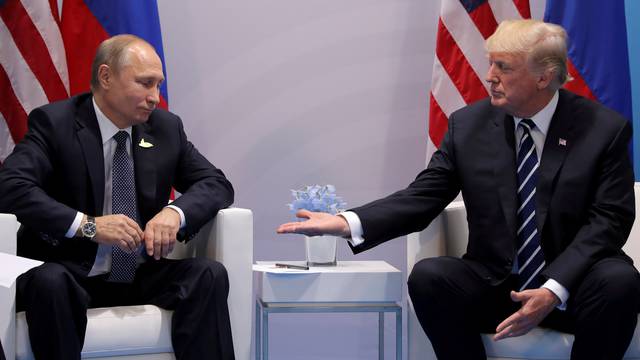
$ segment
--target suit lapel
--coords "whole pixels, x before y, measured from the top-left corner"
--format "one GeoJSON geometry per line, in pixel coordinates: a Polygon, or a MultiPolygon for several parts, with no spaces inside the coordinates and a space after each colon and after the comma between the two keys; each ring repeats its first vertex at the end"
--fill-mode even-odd
{"type": "Polygon", "coordinates": [[[572,131],[573,118],[571,112],[569,101],[563,91],[564,90],[560,90],[558,104],[551,121],[549,129],[546,138],[543,152],[538,173],[538,182],[536,190],[537,213],[538,229],[543,230],[553,189],[552,186],[555,177],[564,162],[569,147],[572,142],[572,131]]]}
{"type": "Polygon", "coordinates": [[[515,171],[516,158],[515,157],[515,138],[514,121],[512,117],[500,112],[494,118],[494,126],[492,132],[492,143],[494,151],[494,178],[496,179],[500,200],[505,218],[509,231],[515,235],[516,231],[516,222],[517,200],[516,193],[517,181],[515,171]]]}
{"type": "Polygon", "coordinates": [[[154,211],[156,184],[156,166],[157,160],[155,158],[158,154],[154,138],[151,132],[151,126],[147,123],[133,126],[132,137],[132,151],[134,162],[138,206],[141,217],[141,221],[145,222],[149,220],[154,211]]]}
{"type": "Polygon", "coordinates": [[[91,101],[92,97],[88,96],[86,100],[79,105],[76,116],[77,134],[83,153],[86,166],[88,170],[89,180],[91,185],[94,203],[94,214],[102,214],[104,195],[104,160],[102,140],[94,108],[91,101]]]}

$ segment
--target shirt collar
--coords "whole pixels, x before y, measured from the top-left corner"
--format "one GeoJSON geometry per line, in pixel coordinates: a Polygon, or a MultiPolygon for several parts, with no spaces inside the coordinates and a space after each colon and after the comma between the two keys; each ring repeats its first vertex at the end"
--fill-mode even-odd
{"type": "Polygon", "coordinates": [[[128,127],[124,129],[119,128],[103,113],[95,101],[95,98],[92,97],[92,101],[93,105],[96,115],[100,131],[102,138],[102,143],[103,145],[113,137],[117,132],[122,131],[126,131],[131,137],[132,127],[128,127]]]}
{"type": "MultiPolygon", "coordinates": [[[[550,123],[557,106],[559,98],[559,94],[557,90],[552,98],[546,106],[541,110],[530,118],[534,123],[540,132],[546,136],[550,125],[550,123]]],[[[516,130],[522,118],[514,117],[516,128],[516,130]]]]}

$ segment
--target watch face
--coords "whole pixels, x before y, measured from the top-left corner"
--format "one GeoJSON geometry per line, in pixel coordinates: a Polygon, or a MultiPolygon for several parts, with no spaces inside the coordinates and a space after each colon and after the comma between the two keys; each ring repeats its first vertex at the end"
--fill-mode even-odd
{"type": "Polygon", "coordinates": [[[94,237],[96,234],[96,224],[93,222],[86,222],[82,227],[82,232],[83,236],[90,238],[94,237]]]}

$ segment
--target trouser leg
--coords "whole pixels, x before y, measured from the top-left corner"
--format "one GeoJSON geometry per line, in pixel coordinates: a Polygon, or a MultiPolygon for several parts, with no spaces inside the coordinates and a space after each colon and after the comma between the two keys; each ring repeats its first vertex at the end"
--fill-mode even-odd
{"type": "Polygon", "coordinates": [[[575,339],[572,351],[572,359],[605,359],[609,360],[622,359],[630,343],[636,327],[640,301],[640,276],[635,268],[626,261],[616,258],[607,258],[596,263],[588,272],[575,293],[570,296],[567,313],[571,318],[574,328],[575,339]]]}
{"type": "Polygon", "coordinates": [[[460,259],[449,257],[423,259],[415,265],[408,281],[409,293],[421,325],[431,342],[439,360],[453,359],[486,359],[485,351],[479,332],[494,331],[497,324],[518,308],[509,298],[509,288],[506,284],[501,286],[492,286],[474,272],[460,259]]]}
{"type": "Polygon", "coordinates": [[[26,318],[29,329],[29,337],[34,355],[37,360],[51,359],[62,360],[79,359],[84,341],[87,321],[86,314],[90,299],[87,293],[64,266],[54,263],[45,263],[20,276],[17,281],[17,311],[26,311],[26,318]]]}
{"type": "Polygon", "coordinates": [[[196,258],[180,260],[166,260],[145,264],[138,269],[135,282],[140,289],[142,298],[157,306],[174,311],[172,321],[172,341],[176,358],[180,360],[201,359],[234,359],[234,354],[227,300],[229,285],[227,273],[222,264],[208,259],[196,258]]]}

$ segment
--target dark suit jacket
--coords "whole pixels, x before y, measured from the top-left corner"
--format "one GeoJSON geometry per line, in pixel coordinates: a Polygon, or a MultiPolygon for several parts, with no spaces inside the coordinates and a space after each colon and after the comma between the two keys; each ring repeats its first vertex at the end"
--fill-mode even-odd
{"type": "MultiPolygon", "coordinates": [[[[0,212],[15,213],[23,226],[18,236],[18,255],[43,260],[63,263],[77,274],[86,275],[93,265],[97,249],[97,243],[81,238],[64,238],[66,233],[78,211],[95,216],[102,215],[105,184],[102,141],[90,93],[86,93],[34,109],[29,116],[29,129],[23,141],[19,143],[0,169],[0,212]]],[[[180,118],[167,111],[155,109],[146,123],[134,126],[132,130],[132,152],[134,160],[138,206],[142,227],[167,204],[172,186],[182,194],[173,204],[182,209],[186,219],[186,227],[180,233],[188,240],[205,222],[214,217],[219,209],[229,206],[233,200],[233,188],[222,172],[201,155],[187,139],[180,118]],[[142,138],[154,147],[145,148],[138,146],[142,138]]]]}
{"type": "MultiPolygon", "coordinates": [[[[631,129],[627,120],[605,107],[561,89],[559,101],[547,134],[538,174],[536,205],[538,228],[541,232],[541,243],[547,265],[543,275],[554,279],[572,292],[591,265],[602,258],[616,256],[630,260],[621,249],[627,238],[635,217],[634,196],[634,179],[628,151],[631,129]]],[[[469,228],[469,243],[464,257],[479,275],[494,284],[502,282],[511,273],[516,250],[516,162],[513,118],[484,99],[451,114],[448,131],[439,149],[434,155],[428,166],[409,187],[390,196],[355,209],[362,222],[365,242],[352,250],[357,253],[392,238],[424,229],[461,190],[465,204],[469,228]]]]}

